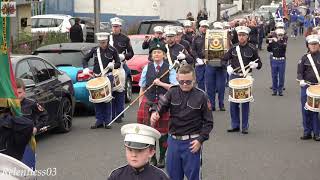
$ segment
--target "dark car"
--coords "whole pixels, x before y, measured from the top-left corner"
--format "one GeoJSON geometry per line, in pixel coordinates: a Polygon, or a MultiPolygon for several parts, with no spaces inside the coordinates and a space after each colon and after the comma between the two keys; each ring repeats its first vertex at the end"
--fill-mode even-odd
{"type": "Polygon", "coordinates": [[[180,26],[182,26],[182,23],[178,21],[164,20],[144,20],[146,21],[141,21],[139,26],[137,34],[153,34],[153,28],[156,26],[163,26],[163,27],[167,25],[180,26]]]}
{"type": "Polygon", "coordinates": [[[16,78],[21,78],[24,82],[26,86],[26,97],[37,100],[48,112],[49,117],[47,126],[48,125],[50,129],[57,128],[61,132],[69,132],[72,126],[72,122],[75,104],[74,91],[71,79],[66,73],[60,71],[53,65],[41,57],[29,55],[30,56],[12,56],[11,59],[13,69],[16,78]]]}
{"type": "MultiPolygon", "coordinates": [[[[86,42],[90,42],[93,43],[94,41],[95,23],[93,18],[87,17],[79,17],[80,19],[81,24],[85,24],[86,26],[87,35],[86,38],[86,42]]],[[[100,32],[111,32],[111,26],[107,26],[106,24],[102,23],[100,23],[100,32]]]]}
{"type": "MultiPolygon", "coordinates": [[[[72,81],[75,91],[75,95],[77,104],[84,105],[88,110],[93,111],[94,109],[93,103],[89,102],[89,93],[86,88],[86,84],[90,77],[83,77],[82,74],[83,69],[82,62],[84,57],[93,47],[97,47],[99,44],[91,43],[62,43],[60,44],[53,44],[41,47],[36,50],[34,54],[46,59],[57,67],[61,71],[65,72],[71,77],[72,81]]],[[[125,88],[126,94],[126,102],[130,102],[132,98],[132,81],[131,76],[129,73],[126,79],[126,84],[125,88]]],[[[93,67],[93,58],[89,62],[89,68],[92,69],[93,67]]]]}

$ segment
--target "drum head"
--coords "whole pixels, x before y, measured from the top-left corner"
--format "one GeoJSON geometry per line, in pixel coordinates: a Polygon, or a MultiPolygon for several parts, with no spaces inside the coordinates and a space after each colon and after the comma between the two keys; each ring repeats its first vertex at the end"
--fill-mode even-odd
{"type": "Polygon", "coordinates": [[[320,96],[320,85],[314,85],[309,87],[308,86],[307,90],[309,93],[307,94],[310,94],[312,96],[320,96]]]}
{"type": "Polygon", "coordinates": [[[95,78],[87,82],[87,88],[97,88],[106,86],[107,83],[108,85],[107,79],[104,77],[97,77],[99,78],[95,78]]]}
{"type": "Polygon", "coordinates": [[[252,84],[252,80],[245,78],[236,78],[229,81],[229,86],[232,87],[244,87],[251,86],[252,84]]]}

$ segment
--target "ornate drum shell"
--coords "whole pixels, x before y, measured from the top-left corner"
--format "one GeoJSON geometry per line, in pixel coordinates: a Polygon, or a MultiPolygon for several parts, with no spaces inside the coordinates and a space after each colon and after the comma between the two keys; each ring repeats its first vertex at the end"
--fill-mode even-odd
{"type": "Polygon", "coordinates": [[[253,102],[252,87],[253,81],[252,79],[242,78],[236,78],[229,81],[229,100],[230,102],[239,103],[253,102]]]}
{"type": "Polygon", "coordinates": [[[320,112],[320,85],[313,85],[308,87],[306,92],[307,96],[307,101],[305,105],[305,109],[308,110],[315,112],[320,112]]]}
{"type": "Polygon", "coordinates": [[[125,90],[125,83],[126,79],[125,75],[125,71],[122,66],[118,69],[114,69],[112,73],[114,78],[114,87],[112,89],[113,91],[122,92],[125,90]]]}
{"type": "Polygon", "coordinates": [[[86,87],[88,89],[89,93],[89,101],[95,103],[100,103],[105,102],[107,103],[111,101],[112,100],[112,96],[111,85],[110,80],[106,77],[100,77],[92,79],[91,80],[87,82],[86,87]]]}

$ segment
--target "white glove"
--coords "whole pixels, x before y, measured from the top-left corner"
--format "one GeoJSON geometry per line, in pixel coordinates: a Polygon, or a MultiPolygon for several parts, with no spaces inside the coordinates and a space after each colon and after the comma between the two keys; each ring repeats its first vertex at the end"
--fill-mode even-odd
{"type": "Polygon", "coordinates": [[[188,64],[186,60],[182,60],[181,64],[183,65],[187,65],[188,64]]]}
{"type": "Polygon", "coordinates": [[[180,65],[180,63],[177,59],[176,61],[175,59],[174,64],[179,65],[180,65]]]}
{"type": "Polygon", "coordinates": [[[181,52],[180,52],[178,56],[177,57],[178,60],[182,60],[186,58],[185,54],[181,52]]]}
{"type": "Polygon", "coordinates": [[[254,69],[258,67],[258,63],[254,62],[250,62],[249,65],[251,69],[254,69]]]}
{"type": "Polygon", "coordinates": [[[111,62],[109,64],[108,62],[107,68],[112,69],[114,68],[114,64],[115,63],[111,62]]]}
{"type": "Polygon", "coordinates": [[[202,59],[198,58],[197,57],[196,61],[198,65],[203,65],[204,63],[202,59]]]}
{"type": "Polygon", "coordinates": [[[119,54],[120,61],[123,62],[121,61],[125,60],[125,58],[124,54],[119,54]]]}
{"type": "Polygon", "coordinates": [[[89,68],[85,68],[84,70],[83,68],[83,74],[88,75],[90,74],[90,69],[89,68]]]}
{"type": "Polygon", "coordinates": [[[227,72],[229,75],[230,76],[234,71],[234,70],[230,64],[228,67],[227,65],[227,72]]]}
{"type": "Polygon", "coordinates": [[[299,83],[301,87],[303,87],[307,85],[307,84],[304,80],[300,80],[300,83],[299,83]]]}

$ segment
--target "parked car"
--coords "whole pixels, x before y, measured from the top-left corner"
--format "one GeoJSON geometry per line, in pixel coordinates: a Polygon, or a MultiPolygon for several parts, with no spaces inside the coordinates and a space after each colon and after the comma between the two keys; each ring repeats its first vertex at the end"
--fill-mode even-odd
{"type": "Polygon", "coordinates": [[[69,32],[70,28],[75,24],[75,18],[69,15],[49,14],[46,15],[40,15],[32,16],[31,19],[31,24],[32,22],[31,28],[31,32],[34,33],[40,33],[55,32],[59,32],[64,33],[69,32]]]}
{"type": "MultiPolygon", "coordinates": [[[[90,42],[93,43],[94,41],[95,23],[93,18],[87,17],[79,17],[81,21],[82,24],[83,22],[86,26],[87,34],[86,38],[86,42],[90,42]]],[[[111,26],[109,26],[109,27],[102,23],[100,23],[100,32],[111,32],[111,26]]]]}
{"type": "Polygon", "coordinates": [[[156,26],[163,26],[163,27],[167,25],[182,26],[182,23],[178,21],[162,20],[158,19],[160,20],[147,20],[141,21],[139,26],[137,34],[153,34],[153,28],[156,26]]]}
{"type": "Polygon", "coordinates": [[[72,122],[75,104],[74,90],[73,85],[71,79],[67,74],[63,72],[58,70],[54,65],[42,58],[38,56],[29,55],[27,56],[11,56],[11,61],[14,73],[16,78],[21,78],[24,82],[26,86],[26,97],[34,99],[44,106],[44,107],[48,112],[49,117],[48,122],[49,129],[57,128],[60,132],[69,132],[72,126],[72,122]]]}
{"type": "MultiPolygon", "coordinates": [[[[34,54],[44,58],[53,64],[60,70],[67,73],[71,77],[74,89],[75,89],[75,94],[76,102],[85,106],[88,110],[93,110],[94,108],[93,104],[89,100],[89,93],[86,88],[86,84],[90,77],[83,77],[82,74],[83,69],[82,65],[82,61],[84,57],[93,47],[97,47],[98,45],[94,43],[63,43],[59,44],[53,44],[41,47],[36,50],[34,54]]],[[[131,75],[126,76],[126,102],[131,101],[132,97],[131,79],[131,75]]],[[[89,68],[93,70],[93,58],[89,62],[89,68]]]]}
{"type": "Polygon", "coordinates": [[[148,49],[143,50],[142,48],[142,44],[144,40],[146,35],[129,35],[130,40],[135,54],[131,60],[127,61],[127,64],[130,70],[131,70],[132,82],[132,86],[135,87],[139,87],[139,85],[138,85],[141,75],[141,73],[145,65],[147,65],[149,61],[148,59],[149,51],[148,49]]]}
{"type": "Polygon", "coordinates": [[[275,18],[276,16],[276,12],[279,6],[280,5],[277,4],[273,5],[263,5],[259,7],[259,11],[267,11],[271,12],[273,17],[275,18]]]}

